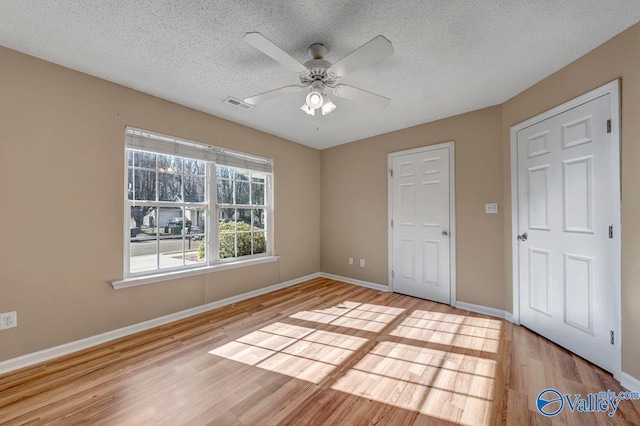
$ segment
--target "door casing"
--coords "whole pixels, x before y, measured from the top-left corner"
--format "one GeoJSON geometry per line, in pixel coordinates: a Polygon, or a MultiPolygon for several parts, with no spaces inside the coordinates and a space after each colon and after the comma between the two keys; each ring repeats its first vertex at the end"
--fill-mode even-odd
{"type": "Polygon", "coordinates": [[[517,132],[523,129],[569,110],[606,94],[610,94],[611,144],[611,155],[612,199],[619,201],[613,205],[613,221],[614,231],[613,235],[614,255],[614,304],[613,309],[615,340],[614,376],[619,376],[621,369],[622,327],[621,320],[621,192],[620,169],[620,80],[615,80],[611,82],[540,114],[510,128],[511,172],[511,208],[512,212],[511,235],[513,310],[513,323],[520,324],[519,251],[519,245],[517,240],[519,219],[518,186],[518,155],[517,132]]]}
{"type": "Polygon", "coordinates": [[[393,216],[393,206],[392,187],[393,183],[391,175],[392,166],[394,157],[430,151],[445,148],[449,148],[449,215],[450,223],[449,227],[450,245],[449,252],[450,274],[450,306],[456,306],[456,259],[455,255],[456,251],[455,200],[455,145],[454,141],[450,141],[402,151],[393,152],[388,154],[388,242],[388,286],[393,293],[393,279],[392,275],[393,265],[393,230],[391,225],[391,221],[393,216]]]}

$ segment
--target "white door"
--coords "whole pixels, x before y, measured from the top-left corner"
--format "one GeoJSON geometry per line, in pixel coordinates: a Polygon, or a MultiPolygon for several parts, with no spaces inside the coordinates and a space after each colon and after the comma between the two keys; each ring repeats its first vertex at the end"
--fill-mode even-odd
{"type": "Polygon", "coordinates": [[[391,229],[392,259],[392,289],[396,292],[444,303],[450,304],[451,277],[450,254],[450,188],[450,147],[446,147],[399,155],[391,156],[392,176],[390,186],[392,225],[391,229]]]}
{"type": "Polygon", "coordinates": [[[610,236],[610,227],[614,222],[615,195],[612,161],[610,136],[607,132],[607,122],[610,117],[610,95],[607,94],[519,131],[517,135],[518,154],[518,239],[520,306],[520,323],[608,371],[614,371],[615,347],[611,344],[614,316],[615,247],[610,236]]]}

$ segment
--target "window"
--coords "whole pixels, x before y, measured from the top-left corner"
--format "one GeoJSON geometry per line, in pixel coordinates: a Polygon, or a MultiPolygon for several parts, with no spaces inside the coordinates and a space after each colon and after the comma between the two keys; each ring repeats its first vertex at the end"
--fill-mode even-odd
{"type": "Polygon", "coordinates": [[[219,225],[219,258],[224,259],[266,253],[266,240],[265,231],[267,206],[265,196],[266,173],[238,169],[218,165],[216,169],[217,185],[217,201],[219,225]]]}
{"type": "Polygon", "coordinates": [[[265,159],[193,142],[181,140],[127,127],[126,135],[126,180],[125,199],[126,209],[125,230],[127,243],[125,249],[125,277],[137,277],[198,268],[229,262],[271,255],[271,160],[265,159]]]}

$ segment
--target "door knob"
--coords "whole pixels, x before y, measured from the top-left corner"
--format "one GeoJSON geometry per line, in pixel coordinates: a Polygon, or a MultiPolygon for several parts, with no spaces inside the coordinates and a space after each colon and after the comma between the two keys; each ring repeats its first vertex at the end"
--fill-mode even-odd
{"type": "Polygon", "coordinates": [[[527,241],[528,237],[528,235],[526,232],[521,235],[518,235],[517,238],[519,241],[527,241]]]}
{"type": "Polygon", "coordinates": [[[444,237],[448,236],[448,232],[446,231],[442,231],[441,235],[444,237]]]}

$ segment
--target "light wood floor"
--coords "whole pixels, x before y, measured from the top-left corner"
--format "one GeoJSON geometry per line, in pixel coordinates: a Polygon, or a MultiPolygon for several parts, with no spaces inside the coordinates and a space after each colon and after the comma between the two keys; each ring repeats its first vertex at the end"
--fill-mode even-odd
{"type": "Polygon", "coordinates": [[[0,424],[88,424],[149,425],[304,424],[462,424],[471,425],[494,424],[640,424],[640,401],[623,401],[613,419],[598,413],[571,413],[566,409],[551,420],[537,413],[535,398],[542,389],[552,386],[561,392],[585,394],[610,389],[618,392],[623,389],[610,375],[522,327],[500,320],[415,298],[372,290],[325,279],[319,279],[114,341],[61,359],[0,376],[0,424]]]}

